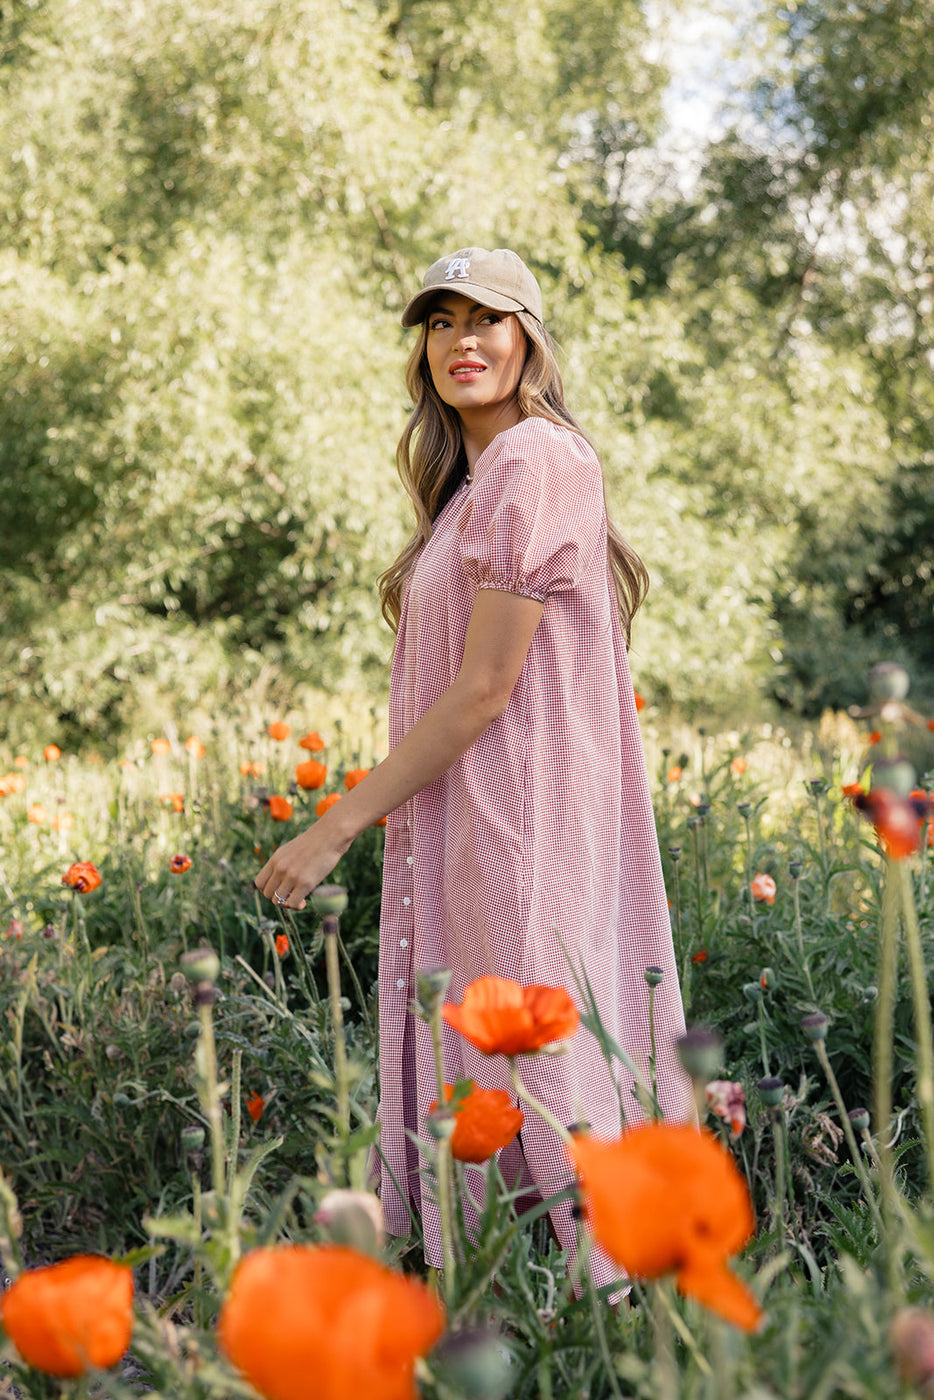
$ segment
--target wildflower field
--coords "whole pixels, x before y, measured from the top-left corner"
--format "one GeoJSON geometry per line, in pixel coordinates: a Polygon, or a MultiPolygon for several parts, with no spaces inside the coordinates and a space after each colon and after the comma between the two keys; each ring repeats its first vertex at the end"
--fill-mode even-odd
{"type": "MultiPolygon", "coordinates": [[[[642,712],[689,1031],[679,1050],[694,1083],[701,1127],[651,1122],[606,1145],[555,1122],[568,1147],[567,1187],[580,1205],[580,1253],[570,1260],[551,1239],[544,1209],[514,1200],[494,1156],[539,1109],[516,1077],[514,1095],[442,1083],[422,1156],[444,1220],[445,1269],[426,1270],[418,1236],[386,1239],[365,1172],[376,1134],[376,985],[382,829],[365,832],[301,915],[274,910],[250,883],[271,849],[340,798],[380,755],[374,725],[342,726],[312,714],[256,714],[143,736],[113,759],[59,749],[0,750],[0,1259],[0,1396],[266,1397],[270,1400],[542,1397],[883,1398],[934,1394],[934,1050],[930,1029],[934,744],[930,721],[909,708],[901,668],[878,667],[862,715],[833,717],[794,743],[768,728],[728,735],[678,729],[670,738],[650,704],[642,712]],[[594,1288],[585,1262],[594,1240],[634,1279],[628,1298],[594,1288]]],[[[570,965],[565,987],[544,989],[481,978],[454,1007],[442,968],[419,979],[417,1009],[439,1034],[442,1019],[481,1048],[512,1060],[602,1030],[570,965]]],[[[645,1065],[638,1093],[652,1113],[652,1065],[645,1065]]],[[[646,968],[646,1007],[661,974],[646,968]]]]}

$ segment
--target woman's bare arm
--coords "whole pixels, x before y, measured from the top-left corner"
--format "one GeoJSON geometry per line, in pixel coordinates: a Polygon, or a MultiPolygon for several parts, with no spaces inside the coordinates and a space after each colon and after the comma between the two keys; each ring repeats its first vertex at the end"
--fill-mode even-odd
{"type": "Polygon", "coordinates": [[[277,890],[281,901],[301,910],[309,891],[323,881],[358,834],[441,776],[504,711],[518,679],[544,607],[539,601],[515,594],[486,589],[479,590],[470,616],[461,666],[453,683],[380,764],[309,829],[277,849],[255,879],[256,887],[270,899],[277,890]]]}

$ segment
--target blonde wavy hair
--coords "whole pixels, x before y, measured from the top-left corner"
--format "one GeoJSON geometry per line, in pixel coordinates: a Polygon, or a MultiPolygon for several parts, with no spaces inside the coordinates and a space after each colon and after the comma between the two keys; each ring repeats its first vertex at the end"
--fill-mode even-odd
{"type": "MultiPolygon", "coordinates": [[[[467,467],[458,414],[437,395],[427,358],[428,314],[406,367],[406,384],[414,407],[397,448],[396,459],[400,478],[415,507],[416,529],[398,557],[378,579],[382,612],[393,631],[398,629],[403,589],[422,549],[431,537],[434,521],[466,477],[467,467]]],[[[517,403],[524,417],[537,416],[566,427],[587,438],[565,404],[563,385],[551,337],[539,321],[525,310],[514,313],[524,332],[527,345],[526,357],[517,390],[517,403]]],[[[621,620],[628,645],[632,620],[648,591],[649,575],[641,559],[608,518],[608,556],[615,583],[621,620]]]]}

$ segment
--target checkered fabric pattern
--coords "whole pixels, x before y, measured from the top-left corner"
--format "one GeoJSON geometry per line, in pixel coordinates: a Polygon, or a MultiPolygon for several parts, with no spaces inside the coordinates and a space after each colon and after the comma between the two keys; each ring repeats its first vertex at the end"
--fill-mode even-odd
{"type": "MultiPolygon", "coordinates": [[[[385,854],[379,978],[382,1167],[374,1166],[389,1232],[408,1235],[411,1209],[423,1217],[428,1262],[441,1265],[440,1220],[409,1132],[423,1137],[428,1105],[437,1097],[429,1030],[410,1011],[417,969],[444,965],[453,973],[448,999],[460,1003],[466,984],[486,974],[566,988],[578,999],[561,941],[592,986],[605,1027],[646,1073],[651,1052],[645,967],[655,964],[665,972],[655,1000],[658,1095],[670,1119],[691,1118],[691,1089],[678,1064],[673,1042],[685,1029],[664,888],[632,686],[607,558],[606,515],[601,467],[588,443],[567,429],[532,417],[496,437],[475,465],[474,475],[441,511],[406,590],[392,669],[389,740],[395,745],[456,678],[474,598],[482,587],[543,600],[544,613],[506,710],[446,773],[389,816],[385,854]]],[[[610,1139],[621,1132],[620,1096],[595,1039],[581,1027],[563,1055],[520,1058],[522,1082],[565,1124],[588,1122],[594,1135],[610,1139]]],[[[569,1182],[572,1174],[555,1133],[527,1109],[521,1140],[499,1155],[506,1180],[523,1178],[546,1196],[569,1182]]],[[[444,1026],[445,1081],[469,1077],[485,1088],[512,1088],[503,1057],[488,1058],[444,1026]]],[[[558,1238],[573,1253],[578,1228],[566,1203],[551,1214],[558,1238]]],[[[618,1082],[629,1123],[642,1120],[627,1074],[619,1067],[618,1082]]],[[[619,1275],[598,1251],[592,1264],[598,1285],[619,1275]]]]}

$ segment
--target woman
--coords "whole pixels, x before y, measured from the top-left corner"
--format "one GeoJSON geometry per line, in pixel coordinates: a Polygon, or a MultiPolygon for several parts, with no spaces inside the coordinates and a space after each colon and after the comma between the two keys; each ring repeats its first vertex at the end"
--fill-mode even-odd
{"type": "MultiPolygon", "coordinates": [[[[576,985],[563,948],[592,986],[604,1025],[647,1076],[651,1047],[645,967],[657,964],[665,974],[655,999],[658,1095],[669,1118],[690,1117],[690,1089],[677,1064],[673,1043],[684,1025],[653,818],[626,654],[629,625],[648,585],[644,566],[607,521],[600,463],[566,407],[536,280],[516,253],[470,247],[436,261],[402,315],[404,327],[421,326],[406,377],[415,408],[399,446],[398,468],[416,509],[417,532],[381,582],[383,611],[398,631],[391,679],[390,756],[311,828],[276,852],[257,878],[258,888],[281,904],[297,909],[364,828],[388,814],[381,924],[380,1025],[382,1199],[389,1231],[408,1234],[411,1207],[423,1217],[428,1261],[440,1265],[440,1231],[434,1203],[420,1192],[419,1160],[407,1130],[421,1135],[436,1084],[428,1028],[410,1014],[416,970],[443,965],[453,973],[448,999],[459,1003],[468,982],[491,973],[527,984],[576,985]]],[[[600,1138],[620,1133],[619,1095],[593,1036],[580,1029],[564,1055],[520,1059],[524,1083],[565,1124],[586,1121],[600,1138]]],[[[568,1182],[567,1161],[553,1131],[529,1112],[519,1140],[501,1154],[500,1166],[548,1196],[568,1182]]],[[[445,1026],[446,1081],[470,1078],[485,1087],[511,1087],[505,1061],[487,1058],[445,1026]]],[[[572,1251],[577,1231],[568,1204],[551,1212],[556,1236],[572,1251]]],[[[642,1118],[626,1075],[620,1081],[629,1122],[642,1118]]],[[[598,1281],[615,1276],[607,1261],[597,1261],[598,1281]]]]}

